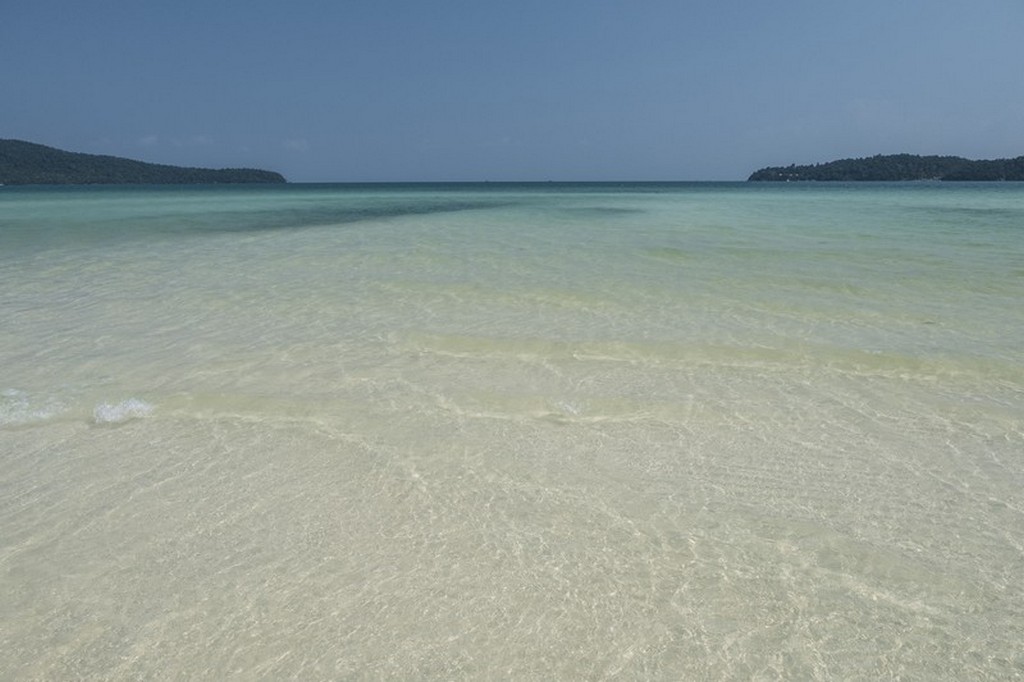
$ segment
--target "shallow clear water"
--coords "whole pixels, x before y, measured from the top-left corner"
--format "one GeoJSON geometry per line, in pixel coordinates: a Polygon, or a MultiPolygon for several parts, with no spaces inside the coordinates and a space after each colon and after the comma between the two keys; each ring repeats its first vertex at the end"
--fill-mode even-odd
{"type": "Polygon", "coordinates": [[[514,185],[0,189],[0,678],[449,678],[1013,679],[1024,670],[1024,185],[897,185],[514,185]]]}

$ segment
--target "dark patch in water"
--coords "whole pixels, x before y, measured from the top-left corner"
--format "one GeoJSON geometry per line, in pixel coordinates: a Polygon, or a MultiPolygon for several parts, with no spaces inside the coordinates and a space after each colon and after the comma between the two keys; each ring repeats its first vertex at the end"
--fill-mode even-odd
{"type": "Polygon", "coordinates": [[[919,207],[918,210],[933,216],[936,222],[948,224],[955,223],[981,223],[988,227],[1004,227],[1016,230],[1024,227],[1024,210],[1011,208],[957,207],[919,207]]]}
{"type": "Polygon", "coordinates": [[[615,216],[639,214],[646,212],[641,209],[614,207],[603,207],[598,206],[594,207],[587,207],[565,208],[563,212],[579,216],[611,217],[615,216]]]}
{"type": "Polygon", "coordinates": [[[318,206],[307,209],[281,209],[257,213],[237,212],[237,221],[232,221],[232,214],[218,214],[211,220],[209,225],[195,224],[189,227],[218,232],[244,232],[287,229],[306,227],[348,224],[371,220],[499,208],[511,205],[511,202],[451,202],[439,201],[396,205],[328,207],[318,206]]]}
{"type": "Polygon", "coordinates": [[[659,260],[677,263],[690,261],[694,258],[690,253],[684,250],[672,247],[663,247],[645,250],[645,253],[650,256],[659,260]]]}
{"type": "Polygon", "coordinates": [[[980,217],[1019,217],[1024,215],[1024,211],[1019,209],[1005,208],[989,208],[967,207],[944,207],[940,209],[933,209],[945,214],[959,214],[980,217]]]}
{"type": "MultiPolygon", "coordinates": [[[[132,204],[108,216],[86,217],[80,222],[66,219],[42,223],[28,219],[11,220],[0,217],[0,258],[17,257],[56,245],[96,246],[136,239],[158,239],[170,236],[233,233],[251,233],[353,224],[365,221],[475,210],[486,210],[522,204],[514,200],[396,197],[388,200],[343,197],[339,199],[319,198],[307,204],[262,208],[221,210],[213,203],[207,212],[184,210],[179,213],[164,205],[149,210],[143,205],[132,204]]],[[[108,190],[114,202],[124,199],[127,192],[114,193],[108,190]]],[[[185,198],[191,198],[198,191],[193,189],[185,198]]],[[[88,196],[83,190],[75,193],[88,196]]],[[[170,190],[159,188],[156,193],[170,190]]],[[[95,192],[100,199],[104,193],[95,192]]]]}

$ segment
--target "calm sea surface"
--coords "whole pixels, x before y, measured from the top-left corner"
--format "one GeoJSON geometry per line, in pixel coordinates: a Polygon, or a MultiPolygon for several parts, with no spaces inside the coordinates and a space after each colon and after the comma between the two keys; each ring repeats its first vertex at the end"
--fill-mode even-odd
{"type": "Polygon", "coordinates": [[[1013,184],[917,185],[612,184],[307,186],[178,188],[0,188],[0,679],[816,679],[1000,680],[1024,678],[1024,187],[1013,184]]]}

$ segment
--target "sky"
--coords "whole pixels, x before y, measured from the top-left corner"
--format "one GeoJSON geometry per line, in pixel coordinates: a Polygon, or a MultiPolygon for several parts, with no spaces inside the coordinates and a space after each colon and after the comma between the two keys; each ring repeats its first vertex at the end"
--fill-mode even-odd
{"type": "Polygon", "coordinates": [[[893,153],[944,154],[990,159],[1024,154],[1024,0],[472,0],[0,0],[0,138],[24,139],[60,148],[178,165],[271,168],[295,182],[577,180],[741,180],[760,167],[893,153]]]}

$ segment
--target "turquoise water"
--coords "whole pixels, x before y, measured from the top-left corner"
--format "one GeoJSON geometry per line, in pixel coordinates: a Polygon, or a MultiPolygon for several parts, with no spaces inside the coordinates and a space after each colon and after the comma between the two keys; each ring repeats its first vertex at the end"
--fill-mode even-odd
{"type": "Polygon", "coordinates": [[[1024,186],[1017,184],[771,185],[701,184],[390,185],[173,188],[0,188],[0,678],[305,678],[1013,679],[1024,674],[1024,186]]]}

